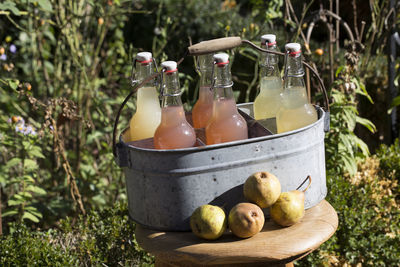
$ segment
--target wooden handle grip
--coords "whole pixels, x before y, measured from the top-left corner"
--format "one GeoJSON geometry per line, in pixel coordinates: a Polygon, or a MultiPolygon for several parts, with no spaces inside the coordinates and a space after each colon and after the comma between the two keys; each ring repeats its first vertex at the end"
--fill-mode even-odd
{"type": "Polygon", "coordinates": [[[189,55],[195,56],[198,55],[207,54],[223,50],[227,50],[238,46],[241,45],[242,41],[240,37],[224,37],[226,38],[211,39],[213,40],[204,41],[188,47],[189,55]]]}

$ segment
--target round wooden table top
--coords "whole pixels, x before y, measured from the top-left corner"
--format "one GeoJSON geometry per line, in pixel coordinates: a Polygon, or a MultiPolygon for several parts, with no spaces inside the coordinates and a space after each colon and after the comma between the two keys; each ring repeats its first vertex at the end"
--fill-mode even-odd
{"type": "Polygon", "coordinates": [[[276,264],[289,263],[306,255],[317,248],[334,234],[338,226],[338,217],[336,211],[327,201],[323,200],[317,205],[305,211],[305,215],[300,222],[289,227],[280,227],[269,219],[266,220],[262,231],[251,238],[243,239],[237,238],[229,230],[218,240],[210,241],[204,240],[197,237],[191,232],[163,232],[147,229],[138,225],[136,229],[136,237],[139,244],[142,248],[156,257],[156,262],[172,262],[176,263],[180,266],[184,266],[225,264],[230,266],[248,263],[269,263],[276,264]]]}

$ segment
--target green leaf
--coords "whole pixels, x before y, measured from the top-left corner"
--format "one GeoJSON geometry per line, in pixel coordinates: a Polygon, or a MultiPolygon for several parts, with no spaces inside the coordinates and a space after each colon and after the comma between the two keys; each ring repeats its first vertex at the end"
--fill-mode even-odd
{"type": "Polygon", "coordinates": [[[19,192],[16,196],[15,194],[16,197],[19,196],[24,199],[30,199],[32,198],[32,194],[30,192],[24,191],[23,192],[19,192]]]}
{"type": "Polygon", "coordinates": [[[51,62],[46,60],[45,62],[44,60],[44,64],[46,68],[49,73],[54,73],[54,66],[51,62]]]}
{"type": "Polygon", "coordinates": [[[56,40],[53,33],[50,31],[46,31],[44,32],[44,36],[46,36],[52,43],[56,43],[56,40]]]}
{"type": "Polygon", "coordinates": [[[349,141],[349,136],[345,134],[339,134],[339,138],[341,142],[341,143],[337,144],[340,145],[338,146],[343,145],[347,152],[348,151],[352,151],[352,145],[350,139],[349,141]]]}
{"type": "Polygon", "coordinates": [[[354,175],[357,171],[357,164],[355,159],[350,157],[346,155],[342,155],[342,159],[345,165],[345,169],[349,172],[350,175],[354,175]]]}
{"type": "Polygon", "coordinates": [[[2,212],[2,217],[6,217],[11,216],[18,214],[18,210],[14,209],[10,210],[9,210],[3,213],[2,212]]]}
{"type": "Polygon", "coordinates": [[[39,218],[42,218],[43,217],[41,213],[38,211],[36,207],[32,206],[29,206],[25,207],[25,210],[28,211],[34,215],[39,218]]]}
{"type": "Polygon", "coordinates": [[[17,206],[22,204],[26,201],[23,199],[12,199],[8,200],[7,204],[10,206],[17,206]]]}
{"type": "Polygon", "coordinates": [[[29,159],[25,159],[24,162],[24,168],[26,168],[28,170],[34,170],[38,168],[37,162],[33,160],[29,159]]]}
{"type": "Polygon", "coordinates": [[[400,104],[400,95],[396,97],[392,100],[392,101],[390,109],[388,110],[388,114],[391,114],[394,107],[399,106],[400,104]]]}
{"type": "Polygon", "coordinates": [[[38,217],[31,213],[27,211],[25,212],[24,213],[22,217],[22,219],[27,219],[32,221],[36,223],[40,222],[39,221],[38,217]]]}
{"type": "Polygon", "coordinates": [[[338,76],[344,68],[343,64],[342,66],[338,67],[338,68],[335,73],[335,77],[339,77],[338,76]]]}
{"type": "Polygon", "coordinates": [[[14,15],[19,16],[20,14],[20,10],[17,8],[15,3],[10,1],[5,1],[4,3],[0,3],[0,10],[10,10],[14,15]]]}
{"type": "Polygon", "coordinates": [[[22,162],[23,161],[19,158],[13,158],[7,162],[5,166],[5,169],[7,169],[15,166],[22,162]]]}
{"type": "Polygon", "coordinates": [[[20,84],[20,81],[16,79],[8,79],[8,85],[14,90],[16,90],[17,89],[19,84],[20,84]]]}
{"type": "Polygon", "coordinates": [[[26,182],[29,182],[34,183],[35,181],[33,177],[29,175],[24,175],[23,178],[26,182]]]}
{"type": "Polygon", "coordinates": [[[356,78],[352,78],[351,81],[356,84],[356,88],[355,92],[366,97],[372,104],[374,103],[372,99],[368,93],[365,87],[365,85],[356,78]]]}
{"type": "Polygon", "coordinates": [[[38,3],[41,8],[46,11],[50,11],[49,12],[53,11],[51,2],[48,0],[38,0],[38,3]]]}
{"type": "Polygon", "coordinates": [[[29,141],[23,141],[22,143],[25,150],[29,151],[31,149],[32,145],[29,141]]]}
{"type": "Polygon", "coordinates": [[[88,135],[86,143],[89,144],[93,143],[94,140],[98,139],[104,135],[103,133],[99,131],[96,131],[88,135]]]}
{"type": "Polygon", "coordinates": [[[370,154],[369,149],[366,143],[361,139],[356,136],[354,136],[354,137],[356,141],[357,146],[359,147],[363,154],[363,155],[367,157],[370,154]]]}
{"type": "Polygon", "coordinates": [[[27,185],[26,191],[30,191],[37,194],[42,195],[46,195],[46,191],[43,189],[37,186],[33,185],[29,185],[28,187],[27,185]]]}
{"type": "Polygon", "coordinates": [[[39,158],[45,158],[45,157],[42,153],[41,151],[43,150],[41,148],[37,146],[33,146],[31,150],[28,151],[28,154],[31,156],[39,158]]]}
{"type": "Polygon", "coordinates": [[[376,127],[370,120],[357,116],[356,117],[356,122],[362,125],[367,128],[370,132],[375,133],[376,131],[376,127]]]}

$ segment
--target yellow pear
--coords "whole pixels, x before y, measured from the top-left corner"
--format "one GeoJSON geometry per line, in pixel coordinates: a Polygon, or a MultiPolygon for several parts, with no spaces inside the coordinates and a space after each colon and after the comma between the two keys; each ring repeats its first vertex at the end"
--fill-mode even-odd
{"type": "Polygon", "coordinates": [[[300,221],[303,217],[305,213],[304,206],[305,196],[304,192],[308,189],[311,183],[311,178],[309,175],[299,187],[309,178],[309,183],[306,189],[302,191],[295,190],[281,193],[278,199],[270,208],[270,215],[273,221],[282,226],[290,226],[300,221]]]}
{"type": "Polygon", "coordinates": [[[228,224],[230,229],[235,236],[242,238],[247,238],[252,236],[260,232],[263,227],[265,220],[263,212],[257,205],[250,203],[239,203],[232,208],[229,214],[228,220],[228,224]]]}
{"type": "Polygon", "coordinates": [[[294,224],[298,222],[304,215],[304,193],[297,190],[293,190],[293,191],[281,193],[277,201],[271,206],[270,211],[271,218],[278,224],[282,226],[289,226],[294,224]]]}
{"type": "Polygon", "coordinates": [[[244,184],[243,191],[245,198],[249,201],[256,204],[262,208],[267,208],[271,206],[278,198],[281,192],[281,185],[277,177],[271,173],[267,172],[258,172],[248,177],[244,184]]]}
{"type": "Polygon", "coordinates": [[[194,234],[199,237],[210,240],[218,239],[227,229],[227,219],[225,213],[223,209],[217,206],[206,204],[208,205],[203,205],[199,207],[195,210],[191,216],[190,221],[190,226],[194,234]]]}

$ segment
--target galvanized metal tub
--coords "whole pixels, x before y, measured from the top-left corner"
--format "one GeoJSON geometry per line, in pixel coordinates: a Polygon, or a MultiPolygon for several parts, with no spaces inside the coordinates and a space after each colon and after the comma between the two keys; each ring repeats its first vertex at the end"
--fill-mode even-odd
{"type": "MultiPolygon", "coordinates": [[[[243,184],[249,175],[259,171],[267,171],[276,175],[280,180],[282,187],[282,191],[294,190],[309,174],[312,178],[312,183],[305,195],[305,209],[315,206],[327,195],[326,181],[324,140],[325,132],[329,127],[329,116],[321,107],[316,107],[319,115],[318,121],[306,127],[289,132],[259,137],[238,141],[200,147],[171,150],[157,150],[132,146],[124,142],[121,134],[116,150],[116,158],[118,163],[124,170],[125,174],[130,218],[143,226],[153,229],[173,231],[190,231],[189,220],[192,213],[199,206],[209,203],[221,206],[228,212],[232,206],[245,200],[242,191],[243,184]]],[[[245,110],[248,106],[244,105],[241,109],[245,110]]]]}

